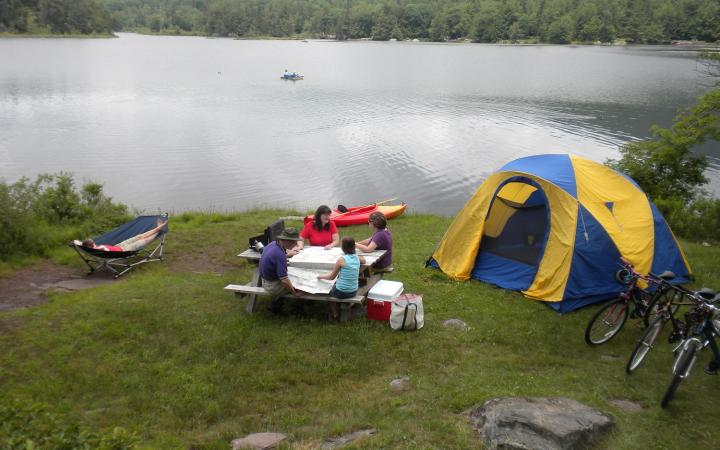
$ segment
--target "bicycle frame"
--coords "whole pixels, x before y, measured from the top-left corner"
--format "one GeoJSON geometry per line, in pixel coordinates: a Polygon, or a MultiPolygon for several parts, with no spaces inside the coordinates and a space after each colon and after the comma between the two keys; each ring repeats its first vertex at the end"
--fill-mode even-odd
{"type": "MultiPolygon", "coordinates": [[[[698,302],[695,307],[702,308],[702,322],[693,324],[688,320],[686,324],[687,326],[686,337],[672,351],[676,352],[680,349],[685,352],[691,344],[696,347],[698,353],[707,347],[711,348],[714,357],[716,361],[720,361],[720,351],[715,338],[717,333],[712,322],[713,309],[708,309],[714,307],[703,302],[698,302]]],[[[695,357],[682,377],[687,378],[697,357],[697,352],[695,357]]],[[[678,357],[673,364],[673,374],[677,369],[678,357]]]]}

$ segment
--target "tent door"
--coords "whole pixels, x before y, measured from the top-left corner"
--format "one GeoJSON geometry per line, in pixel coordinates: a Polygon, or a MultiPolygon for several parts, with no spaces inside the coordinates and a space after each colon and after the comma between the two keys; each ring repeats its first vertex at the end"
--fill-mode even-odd
{"type": "Polygon", "coordinates": [[[489,209],[475,267],[472,273],[473,277],[505,288],[523,290],[529,288],[533,281],[544,252],[549,229],[549,211],[546,196],[537,184],[527,178],[517,177],[500,186],[489,209]]]}

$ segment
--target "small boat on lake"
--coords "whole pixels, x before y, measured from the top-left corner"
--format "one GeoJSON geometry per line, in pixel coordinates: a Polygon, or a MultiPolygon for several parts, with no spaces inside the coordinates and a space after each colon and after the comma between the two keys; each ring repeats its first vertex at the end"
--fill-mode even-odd
{"type": "MultiPolygon", "coordinates": [[[[399,205],[391,205],[387,206],[374,204],[347,208],[347,212],[343,212],[335,208],[331,213],[330,218],[337,226],[347,226],[363,224],[367,224],[370,214],[376,211],[382,212],[388,220],[400,216],[405,212],[407,205],[403,203],[399,205]]],[[[314,217],[312,214],[304,218],[304,223],[312,221],[314,217]]]]}
{"type": "Polygon", "coordinates": [[[294,72],[289,72],[286,70],[285,72],[280,78],[284,80],[289,80],[293,81],[302,80],[304,79],[304,76],[298,73],[294,72]]]}

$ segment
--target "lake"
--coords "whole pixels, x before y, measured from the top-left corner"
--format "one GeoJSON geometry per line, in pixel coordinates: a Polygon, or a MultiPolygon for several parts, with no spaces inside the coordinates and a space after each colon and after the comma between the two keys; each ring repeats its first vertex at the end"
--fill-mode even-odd
{"type": "MultiPolygon", "coordinates": [[[[673,47],[521,46],[395,42],[259,41],[190,37],[162,37],[120,34],[118,39],[0,39],[0,177],[9,182],[40,173],[73,172],[79,183],[90,180],[102,183],[110,197],[145,211],[240,210],[256,207],[312,209],[320,204],[364,204],[397,197],[417,212],[454,214],[489,174],[513,158],[540,153],[575,153],[601,162],[618,154],[618,147],[630,140],[648,137],[651,124],[669,126],[679,107],[690,107],[711,83],[699,72],[693,52],[673,47]],[[284,69],[303,73],[304,81],[281,81],[284,69]]],[[[712,187],[719,185],[720,148],[706,145],[702,150],[710,155],[712,187]]]]}

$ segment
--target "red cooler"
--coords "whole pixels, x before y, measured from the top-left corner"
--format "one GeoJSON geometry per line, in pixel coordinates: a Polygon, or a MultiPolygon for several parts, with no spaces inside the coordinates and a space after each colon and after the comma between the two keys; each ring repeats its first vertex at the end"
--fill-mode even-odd
{"type": "Polygon", "coordinates": [[[391,310],[392,301],[400,295],[403,291],[403,283],[399,282],[384,280],[379,280],[368,293],[367,308],[368,319],[380,321],[389,321],[391,310]]]}

